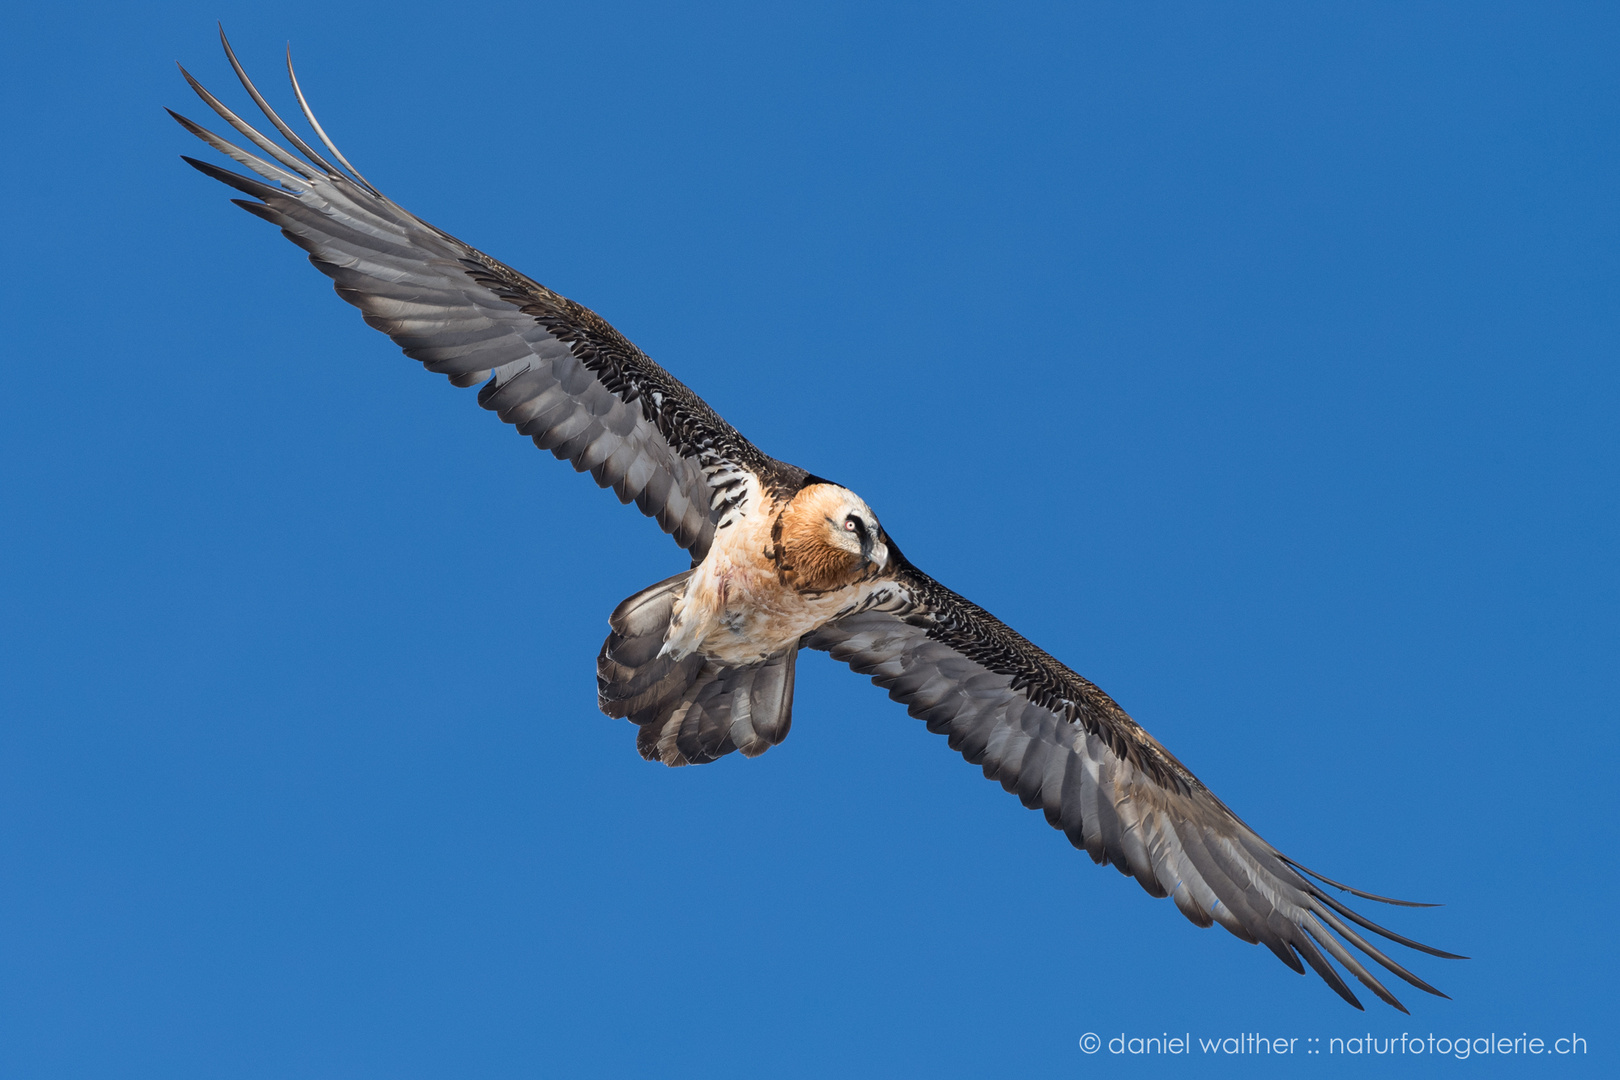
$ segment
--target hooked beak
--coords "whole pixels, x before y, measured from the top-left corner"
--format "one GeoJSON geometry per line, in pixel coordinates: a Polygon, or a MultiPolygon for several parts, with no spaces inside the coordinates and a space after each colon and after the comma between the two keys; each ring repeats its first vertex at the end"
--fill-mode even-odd
{"type": "Polygon", "coordinates": [[[888,547],[880,538],[868,536],[862,538],[861,551],[863,565],[875,567],[880,571],[886,568],[889,557],[888,547]]]}

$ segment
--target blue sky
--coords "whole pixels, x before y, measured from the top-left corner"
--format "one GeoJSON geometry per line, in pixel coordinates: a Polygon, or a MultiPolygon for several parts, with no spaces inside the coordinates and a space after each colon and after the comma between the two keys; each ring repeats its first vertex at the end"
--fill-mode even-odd
{"type": "MultiPolygon", "coordinates": [[[[1171,1066],[1077,1049],[1081,1035],[1583,1035],[1589,1053],[1552,1071],[1596,1076],[1615,1059],[1614,931],[1620,261],[1620,19],[1605,5],[479,5],[228,3],[10,8],[5,16],[5,388],[0,407],[0,1072],[9,1077],[868,1076],[1139,1075],[1171,1066]],[[404,206],[597,310],[770,452],[858,489],[913,560],[1100,684],[1267,838],[1303,863],[1361,887],[1446,907],[1369,913],[1471,961],[1413,960],[1453,1001],[1402,994],[1414,1015],[1349,1009],[1324,987],[1096,866],[862,679],[814,653],[802,658],[792,737],[765,757],[671,771],[638,759],[631,726],[596,713],[593,659],[617,601],[685,564],[656,528],[495,421],[363,324],[291,245],[177,160],[201,150],[160,108],[201,114],[172,61],[241,104],[212,34],[219,18],[275,102],[288,39],[322,122],[366,175],[404,206]]],[[[1233,1060],[1193,1054],[1199,1073],[1516,1075],[1550,1067],[1520,1058],[1233,1060]]]]}

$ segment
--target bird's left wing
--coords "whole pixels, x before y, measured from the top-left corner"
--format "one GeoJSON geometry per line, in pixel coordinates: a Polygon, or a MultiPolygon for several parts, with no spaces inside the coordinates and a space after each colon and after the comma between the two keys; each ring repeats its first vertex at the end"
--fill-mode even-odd
{"type": "Polygon", "coordinates": [[[1324,950],[1387,1003],[1406,1011],[1345,943],[1421,990],[1440,994],[1360,935],[1350,924],[1437,956],[1452,957],[1375,925],[1331,896],[1301,867],[1272,847],[1226,808],[1191,772],[1104,693],[983,610],[901,560],[895,582],[806,637],[804,645],[828,652],[884,688],[957,751],[1067,835],[1074,845],[1134,876],[1153,897],[1168,896],[1199,927],[1219,923],[1244,941],[1262,943],[1295,971],[1303,972],[1301,957],[1347,1002],[1362,1007],[1324,954],[1324,950]]]}
{"type": "Polygon", "coordinates": [[[314,119],[287,61],[296,100],[336,163],[316,151],[273,111],[240,65],[222,33],[226,54],[247,92],[297,154],[249,125],[181,69],[196,94],[264,156],[250,152],[170,111],[189,132],[264,179],[255,179],[186,157],[195,168],[251,197],[235,204],[278,226],[331,279],[341,297],[361,310],[368,324],[388,334],[408,355],[462,387],[484,382],[477,400],[518,430],[658,521],[695,560],[701,559],[724,512],[745,496],[747,478],[781,468],[721,419],[705,402],[632,345],[599,316],[416,217],[379,193],[344,158],[314,119]]]}

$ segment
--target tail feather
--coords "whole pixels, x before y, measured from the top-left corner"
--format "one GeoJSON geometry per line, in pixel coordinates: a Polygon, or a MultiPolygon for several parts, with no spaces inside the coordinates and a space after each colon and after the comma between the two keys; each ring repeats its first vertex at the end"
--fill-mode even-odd
{"type": "Polygon", "coordinates": [[[785,739],[790,726],[797,644],[749,666],[723,666],[694,653],[679,660],[660,653],[675,606],[690,576],[689,571],[653,585],[620,604],[609,619],[611,630],[598,659],[599,705],[607,715],[627,718],[640,727],[637,743],[643,757],[673,765],[707,763],[735,750],[753,758],[785,739]]]}
{"type": "Polygon", "coordinates": [[[742,667],[723,667],[706,660],[690,684],[680,694],[629,716],[642,727],[637,745],[643,756],[673,765],[706,763],[737,749],[748,757],[758,756],[785,738],[791,725],[792,689],[797,647],[786,649],[759,663],[742,667]]]}
{"type": "Polygon", "coordinates": [[[659,654],[673,613],[691,572],[687,571],[655,584],[620,603],[608,619],[612,631],[598,657],[599,704],[604,712],[613,717],[625,717],[686,688],[695,676],[702,660],[682,662],[659,654]]]}
{"type": "Polygon", "coordinates": [[[625,638],[655,639],[661,643],[673,613],[674,604],[679,599],[692,572],[688,570],[663,580],[622,601],[609,617],[610,627],[625,638]]]}
{"type": "MultiPolygon", "coordinates": [[[[753,670],[746,694],[740,701],[747,707],[745,719],[749,727],[764,743],[751,753],[748,744],[738,743],[745,756],[756,756],[770,746],[780,743],[786,736],[790,727],[797,647],[779,654],[753,670]]],[[[738,720],[733,717],[734,739],[738,720]]]]}
{"type": "Polygon", "coordinates": [[[679,661],[664,658],[632,672],[626,680],[614,687],[614,693],[626,695],[615,701],[613,710],[604,706],[604,711],[640,723],[638,718],[666,703],[678,699],[699,679],[704,662],[704,657],[694,654],[679,661]]]}

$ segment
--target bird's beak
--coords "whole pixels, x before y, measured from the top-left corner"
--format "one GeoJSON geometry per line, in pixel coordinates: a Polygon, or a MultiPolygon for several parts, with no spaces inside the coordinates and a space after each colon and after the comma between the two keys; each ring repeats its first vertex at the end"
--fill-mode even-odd
{"type": "Polygon", "coordinates": [[[881,539],[873,538],[865,538],[862,543],[862,559],[864,565],[876,567],[880,571],[886,568],[889,557],[888,547],[881,539]]]}

